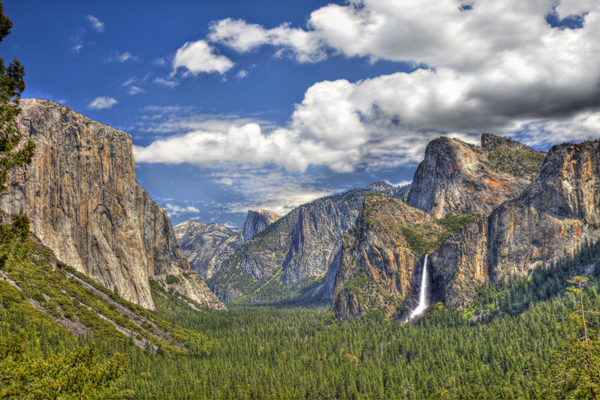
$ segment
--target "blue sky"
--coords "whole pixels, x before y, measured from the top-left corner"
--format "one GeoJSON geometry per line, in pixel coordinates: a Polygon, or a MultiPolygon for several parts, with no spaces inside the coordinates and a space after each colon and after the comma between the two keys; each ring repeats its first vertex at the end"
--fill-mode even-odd
{"type": "Polygon", "coordinates": [[[0,55],[6,60],[17,56],[26,67],[26,96],[56,100],[92,118],[132,134],[138,180],[170,214],[174,225],[191,218],[240,226],[248,209],[265,208],[284,214],[293,207],[320,196],[383,180],[394,183],[410,181],[427,143],[442,134],[477,143],[482,132],[508,135],[542,150],[563,142],[600,138],[600,4],[597,0],[539,1],[528,4],[515,0],[489,2],[448,0],[398,1],[385,0],[327,1],[55,1],[4,1],[5,12],[15,24],[11,34],[0,46],[0,55]]]}

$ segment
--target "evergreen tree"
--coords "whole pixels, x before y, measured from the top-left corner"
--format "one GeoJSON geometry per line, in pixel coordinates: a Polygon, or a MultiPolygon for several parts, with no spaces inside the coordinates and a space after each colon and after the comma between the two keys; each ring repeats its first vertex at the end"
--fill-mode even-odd
{"type": "MultiPolygon", "coordinates": [[[[0,192],[5,190],[8,171],[15,167],[23,166],[30,163],[34,153],[35,145],[33,141],[29,139],[25,143],[21,143],[22,136],[14,124],[14,119],[21,111],[19,104],[20,97],[25,88],[25,84],[23,78],[25,74],[23,65],[15,58],[8,66],[5,65],[4,60],[0,57],[0,192]]],[[[12,22],[3,12],[3,4],[0,2],[0,43],[10,33],[12,26],[12,22]]]]}

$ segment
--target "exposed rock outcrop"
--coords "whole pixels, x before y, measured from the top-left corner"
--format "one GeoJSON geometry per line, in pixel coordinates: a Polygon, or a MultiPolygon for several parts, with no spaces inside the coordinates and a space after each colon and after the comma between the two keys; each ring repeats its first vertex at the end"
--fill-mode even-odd
{"type": "Polygon", "coordinates": [[[345,319],[362,315],[369,310],[380,310],[389,318],[399,318],[407,309],[417,307],[418,290],[420,289],[424,255],[431,247],[435,247],[447,231],[425,212],[409,206],[400,200],[378,195],[369,195],[365,199],[356,227],[344,234],[344,241],[340,266],[337,272],[333,297],[332,308],[338,318],[345,319]]]}
{"type": "Polygon", "coordinates": [[[183,273],[180,275],[155,275],[150,278],[158,282],[161,286],[167,290],[172,290],[190,299],[203,306],[219,310],[227,310],[226,306],[211,292],[200,275],[191,271],[190,273],[183,273]]]}
{"type": "MultiPolygon", "coordinates": [[[[117,288],[122,297],[149,309],[154,309],[148,279],[154,275],[179,274],[190,271],[189,264],[181,252],[168,216],[136,181],[131,135],[92,120],[57,103],[36,99],[21,100],[23,112],[16,120],[16,125],[26,138],[34,139],[37,147],[32,165],[9,173],[9,190],[0,195],[0,208],[10,213],[18,212],[22,207],[30,219],[32,231],[43,243],[54,251],[58,259],[84,273],[107,288],[117,288]]],[[[204,290],[203,284],[198,283],[198,291],[204,290]]]]}
{"type": "Polygon", "coordinates": [[[175,234],[178,242],[184,255],[188,260],[193,270],[199,274],[205,279],[209,279],[220,269],[222,264],[228,257],[232,255],[239,243],[238,240],[241,230],[233,228],[228,228],[219,223],[204,223],[193,220],[189,220],[174,227],[175,234]]]}
{"type": "Polygon", "coordinates": [[[343,232],[355,224],[363,200],[366,195],[374,192],[400,196],[404,196],[411,187],[407,186],[396,188],[384,182],[378,182],[366,187],[352,190],[343,194],[326,197],[301,206],[270,225],[266,229],[238,247],[232,256],[223,264],[223,268],[208,281],[211,288],[222,300],[229,301],[243,295],[251,295],[257,301],[276,301],[282,298],[302,297],[304,302],[308,296],[314,301],[331,299],[337,270],[339,263],[343,232]],[[310,280],[310,287],[303,287],[310,280]]]}
{"type": "Polygon", "coordinates": [[[516,142],[485,133],[482,137],[482,147],[471,145],[456,139],[441,137],[429,143],[426,149],[424,161],[418,166],[407,200],[408,204],[424,211],[437,218],[441,218],[452,212],[482,215],[488,215],[503,202],[518,197],[531,182],[532,177],[543,161],[544,153],[538,152],[516,142]]]}
{"type": "Polygon", "coordinates": [[[267,210],[257,210],[259,211],[249,210],[245,221],[239,234],[238,241],[242,243],[250,239],[264,230],[267,226],[281,218],[281,217],[274,212],[267,210]]]}
{"type": "Polygon", "coordinates": [[[552,148],[534,181],[518,199],[505,202],[492,213],[488,218],[477,225],[466,226],[447,239],[431,257],[435,290],[439,299],[450,305],[463,306],[474,296],[473,289],[478,282],[499,280],[513,274],[524,276],[535,266],[542,262],[549,262],[568,253],[572,254],[584,240],[595,241],[600,235],[597,229],[600,216],[600,155],[597,142],[580,144],[563,144],[552,148]]]}

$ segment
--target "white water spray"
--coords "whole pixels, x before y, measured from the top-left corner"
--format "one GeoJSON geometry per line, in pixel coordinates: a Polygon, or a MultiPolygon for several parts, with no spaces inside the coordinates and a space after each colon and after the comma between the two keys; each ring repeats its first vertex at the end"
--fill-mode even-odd
{"type": "Polygon", "coordinates": [[[427,259],[428,255],[426,253],[424,261],[420,291],[419,303],[417,308],[413,310],[412,315],[411,313],[410,320],[417,316],[423,313],[423,311],[428,307],[427,300],[427,271],[426,267],[427,265],[427,259]]]}

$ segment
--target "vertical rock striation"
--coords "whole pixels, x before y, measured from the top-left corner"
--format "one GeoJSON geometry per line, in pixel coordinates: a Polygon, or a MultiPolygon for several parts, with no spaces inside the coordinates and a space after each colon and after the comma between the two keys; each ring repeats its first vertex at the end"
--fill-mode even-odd
{"type": "Polygon", "coordinates": [[[0,195],[0,208],[12,214],[23,208],[31,220],[31,230],[43,243],[54,251],[58,259],[84,273],[108,288],[117,289],[122,297],[149,309],[154,309],[148,281],[150,277],[168,274],[178,275],[191,270],[178,245],[168,216],[136,181],[131,135],[89,119],[57,103],[36,99],[25,99],[21,101],[23,112],[15,121],[24,136],[34,140],[37,147],[33,162],[29,167],[11,172],[8,191],[0,195]]]}
{"type": "Polygon", "coordinates": [[[400,200],[378,195],[369,195],[365,199],[356,227],[344,234],[344,240],[340,265],[336,277],[332,305],[332,309],[341,320],[366,314],[368,310],[380,310],[387,318],[397,318],[405,314],[408,309],[416,307],[421,280],[424,256],[430,249],[436,247],[447,231],[425,212],[409,206],[400,200]]]}
{"type": "Polygon", "coordinates": [[[474,296],[474,287],[481,281],[496,281],[514,274],[521,276],[526,275],[530,269],[543,262],[549,262],[568,253],[572,254],[584,240],[595,241],[600,235],[597,229],[600,216],[600,154],[597,141],[578,144],[566,144],[555,146],[551,149],[534,181],[519,198],[502,203],[486,220],[476,225],[467,225],[447,239],[431,257],[435,290],[439,299],[450,305],[463,306],[474,296]]]}

